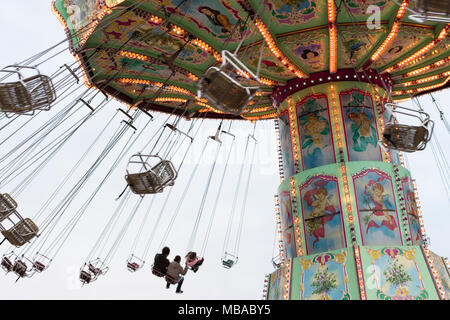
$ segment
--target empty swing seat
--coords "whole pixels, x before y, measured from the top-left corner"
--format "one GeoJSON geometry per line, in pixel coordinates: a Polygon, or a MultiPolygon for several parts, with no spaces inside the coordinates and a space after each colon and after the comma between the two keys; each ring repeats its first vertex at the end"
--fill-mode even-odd
{"type": "Polygon", "coordinates": [[[7,272],[8,272],[12,271],[13,267],[13,263],[11,261],[8,257],[3,257],[1,263],[1,267],[7,272]]]}
{"type": "Polygon", "coordinates": [[[228,269],[232,267],[235,263],[236,262],[230,259],[226,259],[228,260],[222,260],[222,263],[224,267],[228,269]]]}
{"type": "Polygon", "coordinates": [[[144,172],[128,174],[125,178],[133,193],[138,194],[152,194],[162,192],[165,187],[173,185],[175,179],[177,175],[176,171],[171,162],[166,160],[162,160],[149,170],[144,172]]]}
{"type": "Polygon", "coordinates": [[[411,126],[399,124],[387,124],[383,132],[383,143],[386,147],[395,149],[400,151],[411,152],[422,150],[425,148],[427,142],[429,137],[429,133],[427,129],[423,126],[411,126]]]}
{"type": "Polygon", "coordinates": [[[134,262],[128,262],[127,264],[127,268],[130,272],[134,272],[138,270],[140,267],[138,263],[134,262]]]}
{"type": "Polygon", "coordinates": [[[14,200],[10,195],[5,193],[6,194],[0,194],[0,230],[3,236],[13,245],[19,247],[23,245],[37,235],[39,229],[31,219],[27,218],[23,219],[20,215],[16,210],[17,204],[14,200]],[[14,225],[8,229],[1,223],[7,220],[14,225]],[[14,223],[14,220],[19,221],[14,223]]]}
{"type": "Polygon", "coordinates": [[[18,275],[23,278],[24,277],[26,276],[27,268],[26,264],[22,261],[21,260],[17,260],[14,265],[12,271],[18,275]]]}
{"type": "Polygon", "coordinates": [[[210,67],[198,84],[198,98],[205,98],[218,109],[223,112],[238,115],[242,114],[245,108],[260,88],[260,82],[259,77],[255,75],[233,54],[225,50],[222,53],[222,64],[220,68],[210,67]],[[258,85],[250,85],[250,81],[258,82],[258,85]]]}
{"type": "Polygon", "coordinates": [[[13,245],[19,247],[23,245],[30,240],[36,236],[39,230],[38,228],[32,220],[27,217],[16,224],[8,230],[1,232],[6,239],[13,245]]]}
{"type": "Polygon", "coordinates": [[[88,284],[89,283],[92,281],[92,276],[89,272],[85,271],[81,271],[80,274],[79,279],[80,277],[81,282],[88,284]]]}
{"type": "Polygon", "coordinates": [[[42,263],[38,261],[36,261],[33,263],[33,267],[36,271],[41,272],[45,270],[46,268],[46,266],[42,263]]]}
{"type": "Polygon", "coordinates": [[[247,105],[258,90],[258,88],[247,88],[242,86],[231,78],[231,77],[223,73],[218,68],[210,68],[206,73],[204,77],[201,81],[200,86],[203,88],[202,95],[216,107],[221,111],[232,114],[239,115],[243,112],[244,107],[247,105]]]}
{"type": "Polygon", "coordinates": [[[48,110],[51,104],[56,98],[54,87],[49,77],[40,74],[36,68],[23,66],[8,66],[0,71],[6,73],[14,73],[18,75],[18,81],[4,83],[0,83],[0,111],[4,111],[8,117],[8,113],[19,114],[33,114],[35,110],[48,110]],[[27,68],[35,70],[37,74],[30,77],[24,78],[20,72],[16,71],[23,68],[27,68]],[[15,70],[8,70],[12,68],[15,70]]]}
{"type": "Polygon", "coordinates": [[[226,252],[222,258],[222,265],[227,269],[228,269],[234,266],[237,262],[238,261],[238,257],[226,252]]]}
{"type": "Polygon", "coordinates": [[[446,0],[413,0],[414,3],[409,5],[410,9],[414,11],[414,14],[409,16],[412,19],[421,22],[423,22],[427,20],[431,21],[444,22],[450,22],[450,1],[446,0]]]}

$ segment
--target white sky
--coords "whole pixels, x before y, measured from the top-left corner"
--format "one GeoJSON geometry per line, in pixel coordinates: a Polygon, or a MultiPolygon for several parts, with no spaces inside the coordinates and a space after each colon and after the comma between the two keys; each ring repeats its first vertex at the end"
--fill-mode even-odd
{"type": "MultiPolygon", "coordinates": [[[[192,157],[188,159],[176,184],[172,203],[165,210],[160,229],[156,234],[146,266],[143,270],[132,274],[125,269],[125,261],[150,198],[146,198],[112,262],[108,273],[93,284],[82,287],[78,279],[79,269],[106,222],[119,202],[114,200],[124,187],[125,163],[121,163],[106,186],[100,192],[55,260],[47,271],[32,278],[14,282],[16,278],[11,274],[0,278],[0,299],[239,299],[261,299],[264,275],[273,271],[271,263],[275,226],[273,198],[279,184],[275,137],[271,121],[258,124],[256,136],[260,140],[248,200],[238,265],[226,271],[220,263],[226,227],[245,142],[245,137],[252,126],[243,122],[233,124],[234,132],[239,138],[224,187],[224,195],[219,205],[207,250],[205,264],[197,274],[189,272],[183,285],[184,295],[174,295],[174,287],[166,291],[164,281],[152,275],[149,267],[154,254],[158,248],[163,234],[193,167],[194,161],[192,157]]],[[[0,66],[5,66],[25,59],[53,45],[65,38],[63,28],[50,10],[50,1],[39,0],[24,2],[3,2],[0,14],[0,38],[3,44],[0,53],[0,66]]],[[[431,250],[442,256],[450,256],[450,249],[447,244],[450,222],[449,201],[445,194],[431,149],[408,155],[413,178],[417,180],[427,235],[431,238],[431,250]]],[[[78,133],[18,198],[19,212],[24,216],[32,216],[75,163],[115,109],[120,106],[118,102],[113,102],[78,133]]],[[[208,163],[202,163],[166,244],[171,247],[171,260],[177,254],[184,256],[206,180],[206,176],[210,167],[208,163]]],[[[436,122],[436,136],[445,152],[449,151],[450,138],[428,96],[421,99],[422,104],[436,122]]],[[[108,168],[104,164],[67,212],[68,217],[87,198],[108,168]]],[[[64,63],[73,62],[73,57],[67,52],[42,66],[41,72],[45,74],[51,74],[64,63]]],[[[197,156],[206,136],[214,134],[218,121],[210,121],[203,126],[193,154],[197,156]]],[[[223,154],[214,175],[216,184],[211,187],[204,213],[205,218],[211,209],[223,163],[223,154]]],[[[445,104],[450,97],[448,91],[436,93],[436,98],[445,113],[448,109],[445,104]]],[[[148,222],[155,221],[165,193],[156,200],[148,222]]],[[[156,130],[164,115],[160,115],[147,131],[147,138],[156,130]]],[[[201,243],[206,219],[202,219],[197,243],[201,243]]],[[[123,117],[118,116],[114,124],[104,137],[110,137],[117,124],[123,117]]],[[[40,114],[41,123],[49,116],[56,113],[52,111],[40,114]]],[[[147,238],[143,236],[137,250],[143,247],[147,238]]],[[[98,154],[102,145],[100,140],[93,154],[98,154]]],[[[150,233],[151,225],[146,225],[144,236],[150,233]]],[[[85,163],[83,169],[94,160],[91,156],[85,163]]],[[[0,254],[9,247],[3,243],[0,254]]],[[[18,126],[26,120],[21,119],[13,125],[18,126]]],[[[136,196],[129,202],[130,211],[136,196]]],[[[144,114],[138,126],[143,127],[144,114]]],[[[84,116],[88,110],[79,112],[84,116]]],[[[146,143],[144,138],[139,148],[146,143]]]]}

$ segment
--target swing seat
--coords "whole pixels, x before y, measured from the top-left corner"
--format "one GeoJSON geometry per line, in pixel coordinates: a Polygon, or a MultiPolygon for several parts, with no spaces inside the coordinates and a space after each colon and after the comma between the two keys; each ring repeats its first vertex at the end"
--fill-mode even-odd
{"type": "Polygon", "coordinates": [[[388,148],[395,149],[401,151],[410,152],[419,151],[425,149],[426,144],[429,139],[429,132],[427,128],[423,126],[410,126],[401,124],[397,124],[387,124],[383,132],[383,137],[382,141],[384,145],[388,148]]]}
{"type": "Polygon", "coordinates": [[[5,231],[1,231],[4,237],[13,245],[17,247],[21,247],[27,242],[28,242],[37,235],[39,229],[33,221],[28,218],[24,218],[26,219],[22,219],[10,229],[5,231]]]}
{"type": "Polygon", "coordinates": [[[166,283],[167,282],[170,284],[174,285],[178,283],[178,279],[177,281],[171,277],[169,276],[165,276],[166,283]]]}
{"type": "Polygon", "coordinates": [[[198,88],[198,97],[206,99],[222,112],[236,115],[240,115],[259,89],[260,79],[255,75],[240,61],[231,53],[227,51],[222,51],[222,58],[223,62],[221,68],[210,67],[206,72],[203,78],[199,81],[198,88]],[[259,84],[257,86],[249,85],[251,79],[259,84]],[[240,80],[238,76],[242,77],[242,75],[249,75],[240,80]]]}
{"type": "Polygon", "coordinates": [[[33,263],[33,267],[36,271],[40,272],[44,271],[47,267],[42,263],[38,261],[36,261],[33,263]]]}
{"type": "Polygon", "coordinates": [[[131,272],[136,272],[140,267],[140,265],[138,263],[134,262],[127,262],[127,269],[131,272]]]}
{"type": "Polygon", "coordinates": [[[280,268],[281,264],[281,256],[278,255],[278,256],[272,258],[272,264],[275,269],[276,269],[280,268]]]}
{"type": "Polygon", "coordinates": [[[2,269],[3,269],[7,272],[9,272],[13,270],[13,264],[9,258],[7,257],[3,257],[0,266],[1,264],[2,269]]]}
{"type": "Polygon", "coordinates": [[[38,70],[34,67],[16,66],[8,66],[0,71],[1,72],[10,73],[14,73],[18,75],[18,81],[10,82],[0,83],[0,111],[5,112],[8,117],[9,113],[16,114],[27,114],[32,115],[35,110],[48,110],[51,104],[56,98],[54,87],[49,77],[40,74],[38,70]],[[24,78],[21,73],[15,70],[25,68],[34,69],[38,73],[30,77],[24,78]],[[14,70],[8,70],[12,68],[14,68],[14,70]]]}
{"type": "Polygon", "coordinates": [[[227,269],[231,268],[233,266],[237,263],[238,259],[238,257],[226,252],[225,252],[223,257],[222,258],[222,265],[227,269]]]}
{"type": "Polygon", "coordinates": [[[153,274],[158,277],[165,277],[166,275],[154,267],[152,265],[152,274],[153,274]]]}
{"type": "Polygon", "coordinates": [[[22,261],[21,260],[17,260],[14,265],[12,271],[22,278],[26,276],[27,268],[26,264],[22,261]]]}
{"type": "Polygon", "coordinates": [[[80,277],[81,282],[85,284],[89,284],[92,280],[92,276],[89,272],[85,271],[81,271],[80,274],[79,279],[80,277]]]}
{"type": "Polygon", "coordinates": [[[143,194],[153,194],[158,193],[163,191],[166,186],[172,186],[177,176],[177,174],[172,162],[166,160],[162,160],[159,162],[149,170],[144,172],[128,174],[126,177],[126,180],[131,189],[133,193],[142,195],[143,194]]]}
{"type": "Polygon", "coordinates": [[[235,263],[235,261],[231,259],[226,259],[228,260],[222,260],[222,265],[226,268],[228,269],[232,267],[235,263]]]}
{"type": "Polygon", "coordinates": [[[408,17],[412,19],[419,22],[430,21],[444,22],[446,23],[450,22],[450,1],[446,0],[413,0],[413,4],[409,6],[414,12],[414,14],[408,17]]]}

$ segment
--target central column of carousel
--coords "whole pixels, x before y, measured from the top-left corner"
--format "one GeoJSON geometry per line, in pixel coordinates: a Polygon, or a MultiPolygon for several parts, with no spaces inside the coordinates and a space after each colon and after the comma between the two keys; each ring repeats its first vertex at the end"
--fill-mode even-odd
{"type": "Polygon", "coordinates": [[[279,228],[283,241],[283,262],[277,270],[266,277],[265,298],[291,300],[328,299],[342,300],[357,299],[446,299],[446,293],[434,268],[443,263],[442,259],[426,248],[420,211],[416,203],[416,187],[398,152],[384,150],[377,144],[388,116],[383,107],[388,98],[389,79],[372,72],[358,73],[353,71],[341,70],[334,74],[323,73],[312,75],[308,80],[296,79],[275,90],[272,97],[275,105],[280,112],[277,127],[279,134],[282,181],[278,189],[279,228]]]}

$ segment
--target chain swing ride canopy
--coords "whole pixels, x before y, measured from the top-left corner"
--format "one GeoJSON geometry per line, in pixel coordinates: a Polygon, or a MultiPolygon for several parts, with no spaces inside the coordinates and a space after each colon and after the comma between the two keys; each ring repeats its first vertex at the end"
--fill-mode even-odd
{"type": "MultiPolygon", "coordinates": [[[[52,9],[63,25],[70,42],[69,47],[82,70],[86,86],[95,88],[132,108],[200,118],[263,120],[274,119],[278,136],[281,183],[275,198],[278,231],[281,239],[280,261],[275,272],[267,276],[265,299],[448,299],[450,279],[446,262],[428,249],[414,181],[404,163],[401,152],[421,149],[431,136],[432,129],[398,125],[387,105],[392,104],[398,114],[397,103],[447,87],[450,77],[448,1],[316,0],[53,0],[52,9]],[[230,113],[199,95],[199,82],[205,78],[209,81],[247,82],[247,92],[238,97],[216,86],[209,93],[228,100],[249,102],[230,113]],[[208,78],[208,72],[223,68],[232,75],[228,78],[208,78]],[[227,53],[235,52],[231,60],[243,68],[227,69],[223,60],[227,53]],[[408,146],[397,132],[401,129],[409,133],[411,142],[408,146]],[[369,283],[375,269],[381,270],[379,282],[369,283]],[[393,129],[382,147],[380,142],[387,127],[393,129]],[[390,143],[394,148],[384,148],[390,143]]],[[[99,265],[87,264],[82,281],[88,283],[107,271],[99,265]]],[[[231,268],[238,258],[231,255],[224,259],[224,267],[231,268]]],[[[127,267],[133,272],[140,268],[140,264],[129,259],[127,267]]],[[[5,255],[3,269],[15,268],[5,255]]],[[[141,185],[149,193],[146,179],[141,185]]]]}
{"type": "Polygon", "coordinates": [[[222,49],[234,52],[242,38],[245,38],[237,56],[251,70],[256,73],[259,60],[260,47],[264,44],[261,62],[261,93],[254,97],[241,117],[254,120],[276,117],[271,100],[295,85],[295,90],[321,82],[352,79],[356,71],[373,72],[373,79],[358,77],[360,81],[375,81],[376,74],[381,75],[385,86],[391,86],[394,102],[445,87],[450,77],[448,27],[445,23],[427,21],[420,23],[409,18],[417,1],[402,1],[411,8],[400,7],[395,1],[366,1],[348,0],[335,2],[322,0],[301,1],[217,0],[205,2],[196,0],[176,1],[151,0],[147,1],[94,0],[56,0],[52,6],[54,11],[66,28],[67,34],[72,36],[71,47],[84,71],[86,85],[98,87],[132,107],[138,103],[140,108],[182,114],[187,105],[189,115],[194,116],[240,118],[240,116],[222,114],[204,99],[197,98],[197,83],[211,66],[220,66],[222,49]],[[368,21],[371,5],[379,9],[373,16],[380,21],[368,21]],[[152,96],[163,86],[163,92],[152,101],[152,96]]]}

